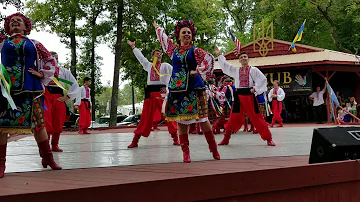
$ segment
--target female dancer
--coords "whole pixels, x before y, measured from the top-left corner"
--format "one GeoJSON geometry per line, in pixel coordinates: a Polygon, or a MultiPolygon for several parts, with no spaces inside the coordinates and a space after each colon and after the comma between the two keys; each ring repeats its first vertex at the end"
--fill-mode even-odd
{"type": "Polygon", "coordinates": [[[164,29],[159,27],[154,20],[154,24],[159,42],[166,53],[172,60],[173,69],[169,84],[169,90],[168,101],[166,109],[166,119],[170,121],[178,121],[180,143],[183,153],[183,161],[188,163],[191,162],[190,156],[188,135],[189,125],[198,122],[203,132],[208,143],[214,159],[219,160],[220,158],[211,125],[208,119],[208,106],[206,96],[205,87],[203,80],[207,81],[213,71],[214,63],[214,57],[209,53],[193,45],[192,42],[195,38],[196,33],[196,29],[192,20],[182,20],[175,24],[175,33],[176,40],[179,45],[175,45],[171,39],[166,35],[164,29]]]}
{"type": "Polygon", "coordinates": [[[1,60],[2,64],[0,74],[2,78],[0,83],[2,94],[0,97],[0,178],[4,176],[6,156],[7,138],[7,134],[25,134],[33,132],[38,145],[43,167],[45,168],[49,165],[53,169],[58,171],[62,168],[55,163],[50,147],[47,133],[45,129],[44,118],[43,100],[39,97],[44,93],[44,89],[43,85],[47,85],[53,78],[55,71],[59,70],[54,57],[40,42],[26,38],[31,30],[31,21],[21,13],[16,13],[7,17],[4,24],[5,31],[9,36],[0,35],[1,60]]]}

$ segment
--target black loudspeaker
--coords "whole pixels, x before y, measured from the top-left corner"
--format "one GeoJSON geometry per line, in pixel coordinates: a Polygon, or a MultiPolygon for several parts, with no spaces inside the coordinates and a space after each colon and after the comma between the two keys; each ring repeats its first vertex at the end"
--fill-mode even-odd
{"type": "Polygon", "coordinates": [[[340,161],[347,160],[356,159],[360,158],[360,127],[335,127],[333,128],[324,128],[314,129],[309,160],[309,164],[327,162],[340,161]]]}

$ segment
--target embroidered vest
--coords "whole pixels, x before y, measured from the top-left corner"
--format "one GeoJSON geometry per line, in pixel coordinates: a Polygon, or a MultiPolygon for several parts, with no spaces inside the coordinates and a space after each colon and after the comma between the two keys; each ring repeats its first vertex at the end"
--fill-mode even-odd
{"type": "MultiPolygon", "coordinates": [[[[150,72],[150,81],[159,81],[160,79],[160,77],[156,71],[155,72],[153,65],[150,72]]],[[[160,71],[161,63],[157,63],[155,67],[158,71],[159,73],[160,71]]]]}
{"type": "Polygon", "coordinates": [[[250,69],[252,67],[248,66],[245,68],[240,68],[239,71],[239,80],[240,82],[239,87],[242,88],[249,88],[250,83],[249,79],[250,69]]]}

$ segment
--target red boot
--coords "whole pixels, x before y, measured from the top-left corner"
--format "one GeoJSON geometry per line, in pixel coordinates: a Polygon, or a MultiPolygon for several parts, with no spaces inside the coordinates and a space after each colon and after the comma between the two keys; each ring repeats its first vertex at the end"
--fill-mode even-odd
{"type": "Polygon", "coordinates": [[[220,134],[219,121],[220,120],[214,120],[214,121],[212,125],[212,130],[214,134],[220,134]]]}
{"type": "Polygon", "coordinates": [[[6,168],[5,164],[6,160],[6,152],[7,144],[3,145],[0,145],[0,178],[4,177],[5,168],[6,168]]]}
{"type": "Polygon", "coordinates": [[[83,129],[84,134],[92,134],[90,133],[89,133],[87,128],[85,129],[83,129]]]}
{"type": "Polygon", "coordinates": [[[53,155],[51,149],[50,150],[49,140],[44,140],[46,141],[39,142],[37,143],[38,145],[40,155],[42,158],[42,164],[44,168],[48,168],[46,167],[49,166],[54,170],[60,170],[63,168],[56,164],[56,163],[53,158],[53,155]]]}
{"type": "Polygon", "coordinates": [[[138,142],[141,136],[142,135],[137,135],[135,134],[133,138],[132,142],[129,146],[128,144],[128,148],[131,148],[138,147],[138,142]]]}
{"type": "Polygon", "coordinates": [[[183,160],[185,163],[189,163],[191,162],[190,155],[189,145],[188,134],[184,134],[179,136],[180,140],[180,144],[183,152],[183,160]]]}
{"type": "Polygon", "coordinates": [[[254,131],[254,127],[253,124],[251,124],[250,129],[249,128],[248,132],[253,132],[254,131]]]}
{"type": "Polygon", "coordinates": [[[209,147],[211,153],[212,151],[213,157],[216,160],[220,160],[220,156],[218,151],[217,148],[216,139],[215,141],[214,134],[211,132],[213,131],[207,131],[209,132],[204,132],[206,140],[207,140],[209,147]]]}
{"type": "Polygon", "coordinates": [[[189,131],[190,134],[197,134],[196,125],[197,124],[190,124],[189,131]]]}
{"type": "Polygon", "coordinates": [[[271,139],[267,140],[267,145],[270,146],[276,146],[276,144],[272,141],[272,137],[271,139]]]}
{"type": "Polygon", "coordinates": [[[278,126],[276,127],[283,127],[283,123],[284,122],[280,121],[278,126]]]}
{"type": "Polygon", "coordinates": [[[223,140],[217,145],[228,145],[229,143],[230,137],[231,139],[231,133],[233,132],[229,131],[225,131],[224,137],[223,140]]]}
{"type": "Polygon", "coordinates": [[[178,134],[176,132],[175,134],[171,134],[171,136],[173,139],[173,145],[180,145],[178,138],[178,134]]]}
{"type": "Polygon", "coordinates": [[[58,143],[59,143],[60,133],[53,133],[51,143],[52,147],[52,151],[57,152],[63,152],[63,150],[59,148],[58,143]]]}
{"type": "Polygon", "coordinates": [[[160,130],[158,127],[158,123],[156,121],[153,125],[152,131],[159,130],[160,130]]]}
{"type": "Polygon", "coordinates": [[[85,134],[82,128],[79,126],[78,129],[79,130],[78,133],[81,134],[85,134]]]}
{"type": "Polygon", "coordinates": [[[269,126],[272,127],[275,125],[275,121],[273,119],[271,123],[269,126]]]}
{"type": "Polygon", "coordinates": [[[244,128],[243,132],[247,132],[248,130],[248,121],[245,117],[244,128]]]}

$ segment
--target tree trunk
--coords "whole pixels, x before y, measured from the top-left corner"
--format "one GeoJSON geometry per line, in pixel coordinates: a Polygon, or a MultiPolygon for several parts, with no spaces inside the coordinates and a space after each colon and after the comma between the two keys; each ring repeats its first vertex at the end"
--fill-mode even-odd
{"type": "Polygon", "coordinates": [[[70,29],[70,38],[71,56],[71,68],[70,68],[72,75],[76,78],[77,78],[76,67],[77,62],[76,59],[77,58],[76,53],[76,36],[75,27],[76,19],[75,12],[73,16],[71,16],[70,29]]]}
{"type": "Polygon", "coordinates": [[[134,115],[136,110],[135,109],[135,97],[134,86],[133,81],[131,85],[132,91],[132,103],[133,113],[134,115]]]}
{"type": "MultiPolygon", "coordinates": [[[[92,108],[92,120],[95,120],[95,112],[96,108],[95,99],[95,93],[96,89],[95,80],[96,82],[95,73],[96,69],[95,64],[95,43],[96,37],[97,36],[92,36],[91,47],[91,56],[90,60],[91,68],[91,80],[93,81],[91,85],[92,85],[90,95],[91,93],[91,102],[93,103],[92,108]]],[[[95,27],[96,19],[94,19],[92,23],[92,26],[95,27]]],[[[94,35],[94,33],[92,34],[94,35]]]]}
{"type": "Polygon", "coordinates": [[[116,126],[117,120],[117,114],[118,98],[119,78],[120,68],[121,48],[122,35],[123,18],[123,0],[119,0],[118,2],[117,11],[117,37],[115,47],[115,59],[114,72],[111,103],[110,118],[110,126],[116,126]]]}

